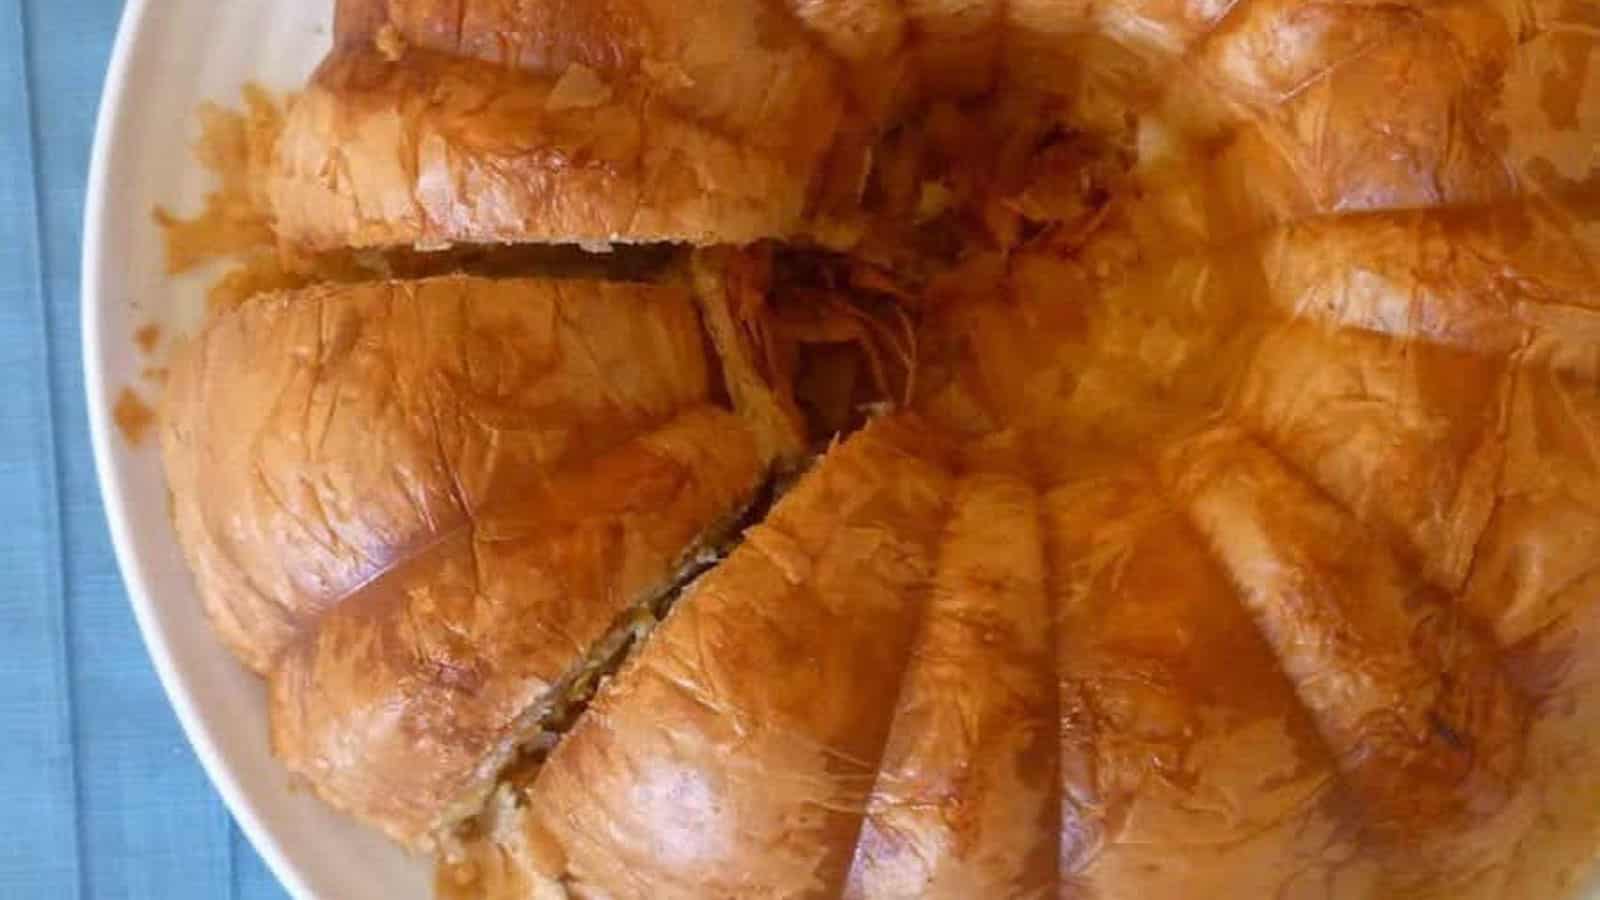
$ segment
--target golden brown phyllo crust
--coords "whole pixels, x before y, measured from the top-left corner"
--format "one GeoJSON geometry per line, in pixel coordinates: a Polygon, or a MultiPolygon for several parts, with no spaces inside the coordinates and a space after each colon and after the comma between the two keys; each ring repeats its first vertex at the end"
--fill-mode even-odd
{"type": "Polygon", "coordinates": [[[226,191],[236,221],[271,232],[294,286],[217,314],[174,363],[161,423],[177,528],[221,638],[268,681],[275,751],[325,798],[414,847],[440,847],[442,889],[451,897],[1537,897],[1570,895],[1600,857],[1600,578],[1600,17],[1582,0],[1193,0],[596,0],[343,0],[331,53],[261,141],[235,142],[252,175],[226,191]],[[767,513],[760,487],[775,470],[788,488],[767,513]]]}
{"type": "Polygon", "coordinates": [[[174,362],[163,410],[165,451],[178,528],[217,630],[241,657],[270,680],[275,749],[331,801],[378,823],[403,842],[424,841],[460,795],[482,791],[517,742],[530,738],[538,707],[618,618],[659,591],[753,493],[762,468],[751,435],[738,420],[711,403],[704,348],[691,299],[681,290],[584,282],[447,278],[406,284],[378,283],[262,296],[212,322],[174,362]]]}

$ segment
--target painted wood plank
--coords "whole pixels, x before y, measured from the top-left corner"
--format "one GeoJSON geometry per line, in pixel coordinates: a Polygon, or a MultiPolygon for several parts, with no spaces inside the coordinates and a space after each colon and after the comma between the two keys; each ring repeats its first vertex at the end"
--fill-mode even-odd
{"type": "Polygon", "coordinates": [[[18,0],[0,1],[0,232],[0,383],[6,386],[0,393],[0,508],[8,535],[0,544],[0,719],[5,733],[0,745],[0,796],[6,796],[7,839],[0,842],[0,897],[81,897],[81,869],[67,659],[61,510],[58,493],[56,432],[50,399],[47,323],[39,255],[42,219],[34,164],[31,90],[25,59],[23,8],[18,0]]]}
{"type": "Polygon", "coordinates": [[[79,301],[80,233],[85,181],[96,110],[121,4],[115,0],[22,0],[26,57],[33,93],[34,154],[40,203],[40,267],[48,341],[48,379],[57,447],[57,475],[62,519],[61,582],[66,602],[66,625],[84,896],[176,900],[228,897],[233,886],[228,819],[188,748],[150,666],[127,603],[105,529],[89,446],[80,356],[79,301]]]}

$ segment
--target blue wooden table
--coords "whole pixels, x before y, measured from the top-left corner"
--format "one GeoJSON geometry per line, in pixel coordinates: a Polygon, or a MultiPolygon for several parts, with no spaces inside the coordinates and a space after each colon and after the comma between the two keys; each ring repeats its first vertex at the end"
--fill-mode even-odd
{"type": "Polygon", "coordinates": [[[0,900],[91,898],[278,898],[284,895],[230,819],[189,749],[153,673],[127,604],[106,532],[89,449],[79,343],[79,264],[81,216],[94,119],[122,0],[0,0],[0,900]]]}

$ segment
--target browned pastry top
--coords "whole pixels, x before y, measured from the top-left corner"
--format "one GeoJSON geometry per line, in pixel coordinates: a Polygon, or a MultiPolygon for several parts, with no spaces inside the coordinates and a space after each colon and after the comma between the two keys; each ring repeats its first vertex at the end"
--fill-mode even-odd
{"type": "Polygon", "coordinates": [[[524,716],[626,609],[669,581],[684,559],[750,496],[762,469],[751,435],[735,417],[710,403],[704,346],[691,300],[679,289],[576,281],[447,279],[332,287],[258,298],[214,321],[174,360],[165,399],[163,439],[176,523],[213,622],[239,656],[270,679],[275,750],[332,802],[374,821],[405,842],[421,841],[457,799],[486,789],[513,740],[527,737],[524,716]]]}
{"type": "MultiPolygon", "coordinates": [[[[289,112],[267,185],[279,238],[296,249],[532,242],[741,244],[767,238],[822,242],[894,271],[892,239],[955,202],[982,225],[926,284],[907,414],[884,417],[832,449],[636,651],[535,775],[501,786],[466,851],[466,893],[494,897],[1072,896],[1521,897],[1569,894],[1600,851],[1600,602],[1600,18],[1587,0],[721,0],[697,5],[650,0],[344,0],[334,49],[289,112]],[[1019,134],[967,135],[995,172],[902,167],[903,148],[978,121],[1019,134]],[[1126,165],[1106,198],[1083,159],[1077,145],[1108,146],[1126,165]]],[[[795,406],[769,383],[732,249],[696,256],[705,321],[674,288],[456,280],[327,289],[260,299],[212,325],[175,367],[163,427],[180,533],[223,638],[271,680],[277,750],[328,798],[415,844],[460,803],[484,799],[539,703],[589,645],[747,496],[765,459],[795,450],[795,406]],[[724,354],[733,415],[712,404],[702,327],[724,354]]]]}

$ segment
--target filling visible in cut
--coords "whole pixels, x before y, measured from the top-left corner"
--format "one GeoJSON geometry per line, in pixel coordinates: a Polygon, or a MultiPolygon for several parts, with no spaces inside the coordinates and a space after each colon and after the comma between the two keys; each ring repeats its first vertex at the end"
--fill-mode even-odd
{"type": "Polygon", "coordinates": [[[460,798],[444,815],[437,840],[441,885],[470,883],[472,876],[468,846],[493,834],[496,812],[508,805],[515,809],[551,750],[576,722],[607,678],[613,675],[665,617],[688,588],[723,559],[740,543],[744,530],[763,519],[791,480],[774,475],[765,480],[749,503],[712,530],[685,555],[674,574],[658,590],[623,612],[548,693],[545,701],[525,711],[500,749],[482,763],[483,772],[494,775],[487,790],[460,798]]]}
{"type": "Polygon", "coordinates": [[[929,104],[879,136],[866,179],[844,213],[820,213],[813,239],[698,249],[668,244],[463,246],[426,252],[411,248],[302,255],[277,246],[248,176],[281,127],[281,116],[265,93],[251,91],[247,115],[208,110],[200,151],[203,162],[221,174],[223,186],[195,221],[157,214],[168,235],[169,267],[175,273],[221,257],[240,262],[211,289],[212,311],[227,309],[254,294],[321,283],[420,278],[455,273],[495,277],[581,278],[687,284],[700,305],[706,338],[722,365],[716,392],[749,423],[775,470],[758,496],[687,551],[676,573],[660,589],[619,616],[537,705],[525,710],[502,745],[479,765],[483,789],[461,797],[441,815],[437,836],[440,893],[467,897],[476,879],[473,849],[493,840],[497,823],[520,807],[539,767],[605,682],[645,640],[690,585],[740,544],[744,528],[761,520],[786,486],[824,449],[885,411],[910,406],[929,386],[919,326],[953,296],[1001,290],[1010,276],[1011,260],[1029,254],[1072,256],[1111,221],[1133,156],[1131,134],[1079,131],[1062,124],[1064,112],[1039,99],[1007,98],[929,104]]]}
{"type": "MultiPolygon", "coordinates": [[[[764,452],[779,463],[780,479],[797,477],[829,444],[841,440],[881,413],[910,406],[919,391],[919,326],[949,290],[993,290],[1006,281],[1008,256],[1029,253],[1070,255],[1109,220],[1113,191],[1132,159],[1112,142],[1048,125],[1000,147],[973,138],[1003,113],[974,107],[940,106],[920,124],[891,130],[865,188],[861,234],[847,251],[808,242],[766,242],[743,248],[674,249],[655,277],[688,281],[699,302],[708,339],[722,364],[721,394],[756,430],[764,452]],[[996,259],[999,266],[974,265],[996,259]]],[[[785,485],[774,482],[711,553],[699,554],[647,608],[625,617],[586,656],[551,706],[541,710],[515,753],[502,760],[497,785],[452,832],[441,853],[437,884],[441,896],[472,897],[480,876],[474,859],[516,839],[497,830],[513,829],[540,766],[602,685],[644,641],[687,587],[739,545],[744,526],[759,522],[785,485]]],[[[640,252],[631,246],[613,254],[640,252]]]]}

